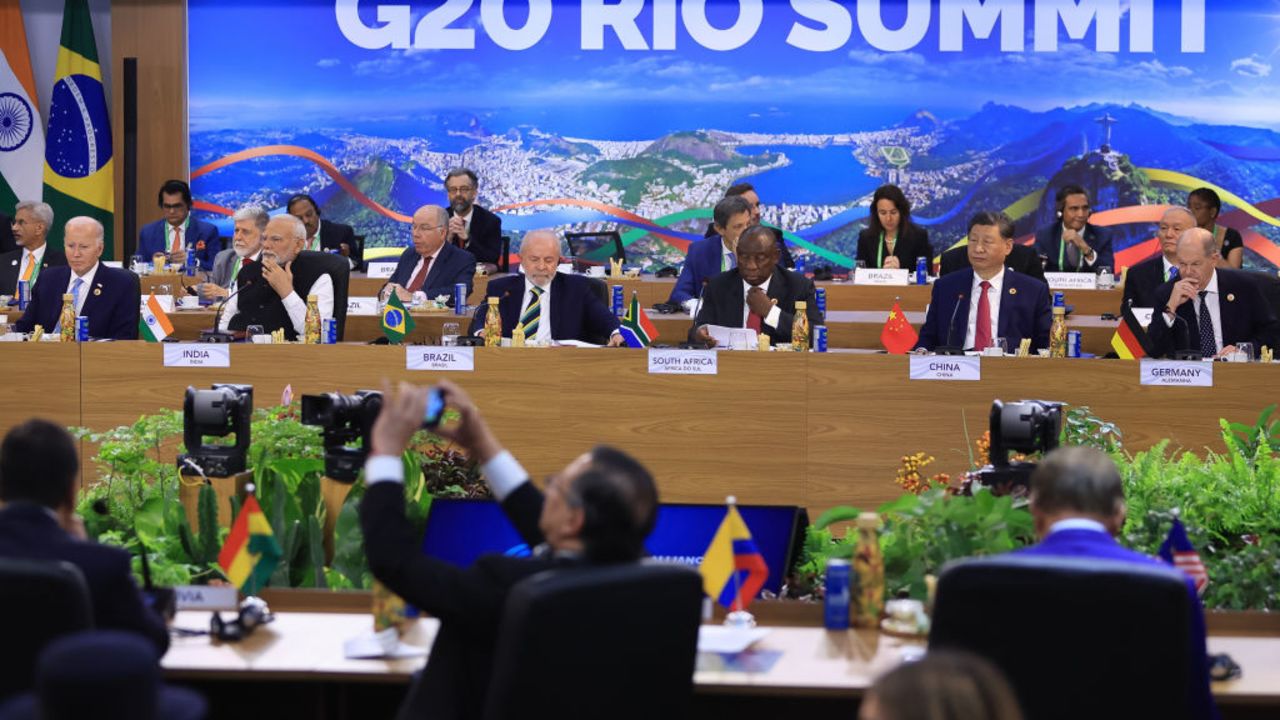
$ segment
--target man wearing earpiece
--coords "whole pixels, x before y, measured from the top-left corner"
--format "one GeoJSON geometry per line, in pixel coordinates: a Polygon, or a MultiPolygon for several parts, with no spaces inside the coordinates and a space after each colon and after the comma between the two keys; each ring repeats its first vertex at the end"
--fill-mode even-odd
{"type": "Polygon", "coordinates": [[[1088,193],[1079,185],[1070,184],[1060,187],[1055,197],[1057,222],[1036,231],[1035,248],[1040,257],[1045,259],[1045,272],[1083,272],[1096,273],[1099,267],[1107,267],[1114,271],[1112,243],[1110,235],[1100,227],[1087,223],[1092,210],[1088,193]]]}
{"type": "Polygon", "coordinates": [[[425,670],[414,685],[398,717],[480,718],[497,640],[498,625],[508,593],[520,581],[541,571],[572,565],[630,563],[645,555],[644,542],[655,523],[659,500],[656,485],[644,465],[620,450],[600,445],[574,459],[538,489],[512,454],[504,449],[464,390],[446,380],[437,385],[447,406],[458,412],[459,423],[434,430],[477,461],[488,485],[519,534],[535,552],[526,559],[494,554],[482,556],[465,569],[422,554],[421,537],[406,517],[403,454],[413,436],[421,428],[430,388],[401,384],[398,393],[385,393],[382,409],[370,435],[370,454],[364,473],[367,489],[359,510],[366,555],[373,575],[404,600],[439,619],[441,623],[425,670]]]}

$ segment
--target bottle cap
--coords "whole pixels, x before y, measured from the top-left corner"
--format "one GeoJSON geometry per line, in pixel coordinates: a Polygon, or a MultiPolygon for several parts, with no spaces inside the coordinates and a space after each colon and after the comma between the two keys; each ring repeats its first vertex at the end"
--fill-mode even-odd
{"type": "Polygon", "coordinates": [[[318,295],[314,294],[309,294],[307,297],[307,303],[318,303],[318,295]]]}
{"type": "Polygon", "coordinates": [[[496,306],[500,299],[496,296],[491,296],[486,299],[489,306],[496,306]]]}
{"type": "Polygon", "coordinates": [[[880,517],[877,513],[871,512],[859,513],[856,523],[859,529],[878,529],[880,526],[880,517]]]}
{"type": "Polygon", "coordinates": [[[798,310],[803,310],[807,308],[807,301],[797,301],[795,304],[795,308],[798,310]]]}
{"type": "Polygon", "coordinates": [[[71,293],[64,293],[62,297],[63,302],[70,302],[74,301],[74,295],[71,293]]]}

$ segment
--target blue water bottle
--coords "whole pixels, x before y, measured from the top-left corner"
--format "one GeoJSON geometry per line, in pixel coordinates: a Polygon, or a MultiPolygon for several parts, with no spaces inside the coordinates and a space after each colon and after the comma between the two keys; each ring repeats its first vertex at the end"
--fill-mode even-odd
{"type": "Polygon", "coordinates": [[[463,315],[467,314],[467,306],[468,288],[466,283],[456,283],[454,287],[454,315],[463,315]]]}
{"type": "Polygon", "coordinates": [[[1065,307],[1065,296],[1063,292],[1059,291],[1055,291],[1053,294],[1053,307],[1065,307]]]}
{"type": "Polygon", "coordinates": [[[19,310],[25,311],[30,301],[30,281],[22,280],[18,282],[17,291],[17,300],[19,310]]]}
{"type": "Polygon", "coordinates": [[[832,558],[827,561],[824,598],[824,626],[829,630],[847,630],[850,622],[851,590],[851,566],[849,560],[832,558]]]}
{"type": "Polygon", "coordinates": [[[622,285],[612,285],[612,308],[614,315],[621,318],[624,314],[624,305],[623,294],[624,290],[622,285]]]}
{"type": "Polygon", "coordinates": [[[806,274],[807,264],[806,256],[802,254],[797,254],[795,261],[795,271],[802,275],[806,274]]]}
{"type": "Polygon", "coordinates": [[[924,257],[918,257],[916,261],[915,282],[918,285],[923,285],[927,284],[927,279],[928,275],[927,268],[927,259],[924,257]]]}
{"type": "Polygon", "coordinates": [[[815,288],[815,304],[818,311],[824,319],[827,311],[827,304],[826,289],[822,287],[815,288]]]}

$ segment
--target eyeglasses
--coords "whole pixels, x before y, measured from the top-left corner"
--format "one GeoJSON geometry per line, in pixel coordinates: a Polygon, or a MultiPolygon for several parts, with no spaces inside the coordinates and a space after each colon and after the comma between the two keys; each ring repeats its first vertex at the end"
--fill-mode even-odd
{"type": "Polygon", "coordinates": [[[457,186],[455,187],[446,187],[447,193],[451,195],[456,194],[463,194],[473,192],[474,188],[470,186],[457,186]]]}
{"type": "Polygon", "coordinates": [[[171,210],[175,210],[186,209],[186,203],[163,203],[161,207],[166,211],[171,210]]]}
{"type": "Polygon", "coordinates": [[[444,224],[434,225],[414,224],[411,229],[415,232],[425,232],[446,227],[444,224]]]}

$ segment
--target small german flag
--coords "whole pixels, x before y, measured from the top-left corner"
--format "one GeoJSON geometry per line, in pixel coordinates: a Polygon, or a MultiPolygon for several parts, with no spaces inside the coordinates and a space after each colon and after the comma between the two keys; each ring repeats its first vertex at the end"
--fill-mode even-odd
{"type": "Polygon", "coordinates": [[[1111,344],[1118,357],[1124,359],[1139,359],[1150,355],[1147,332],[1141,326],[1129,305],[1125,305],[1122,311],[1122,315],[1112,339],[1111,344]]]}

